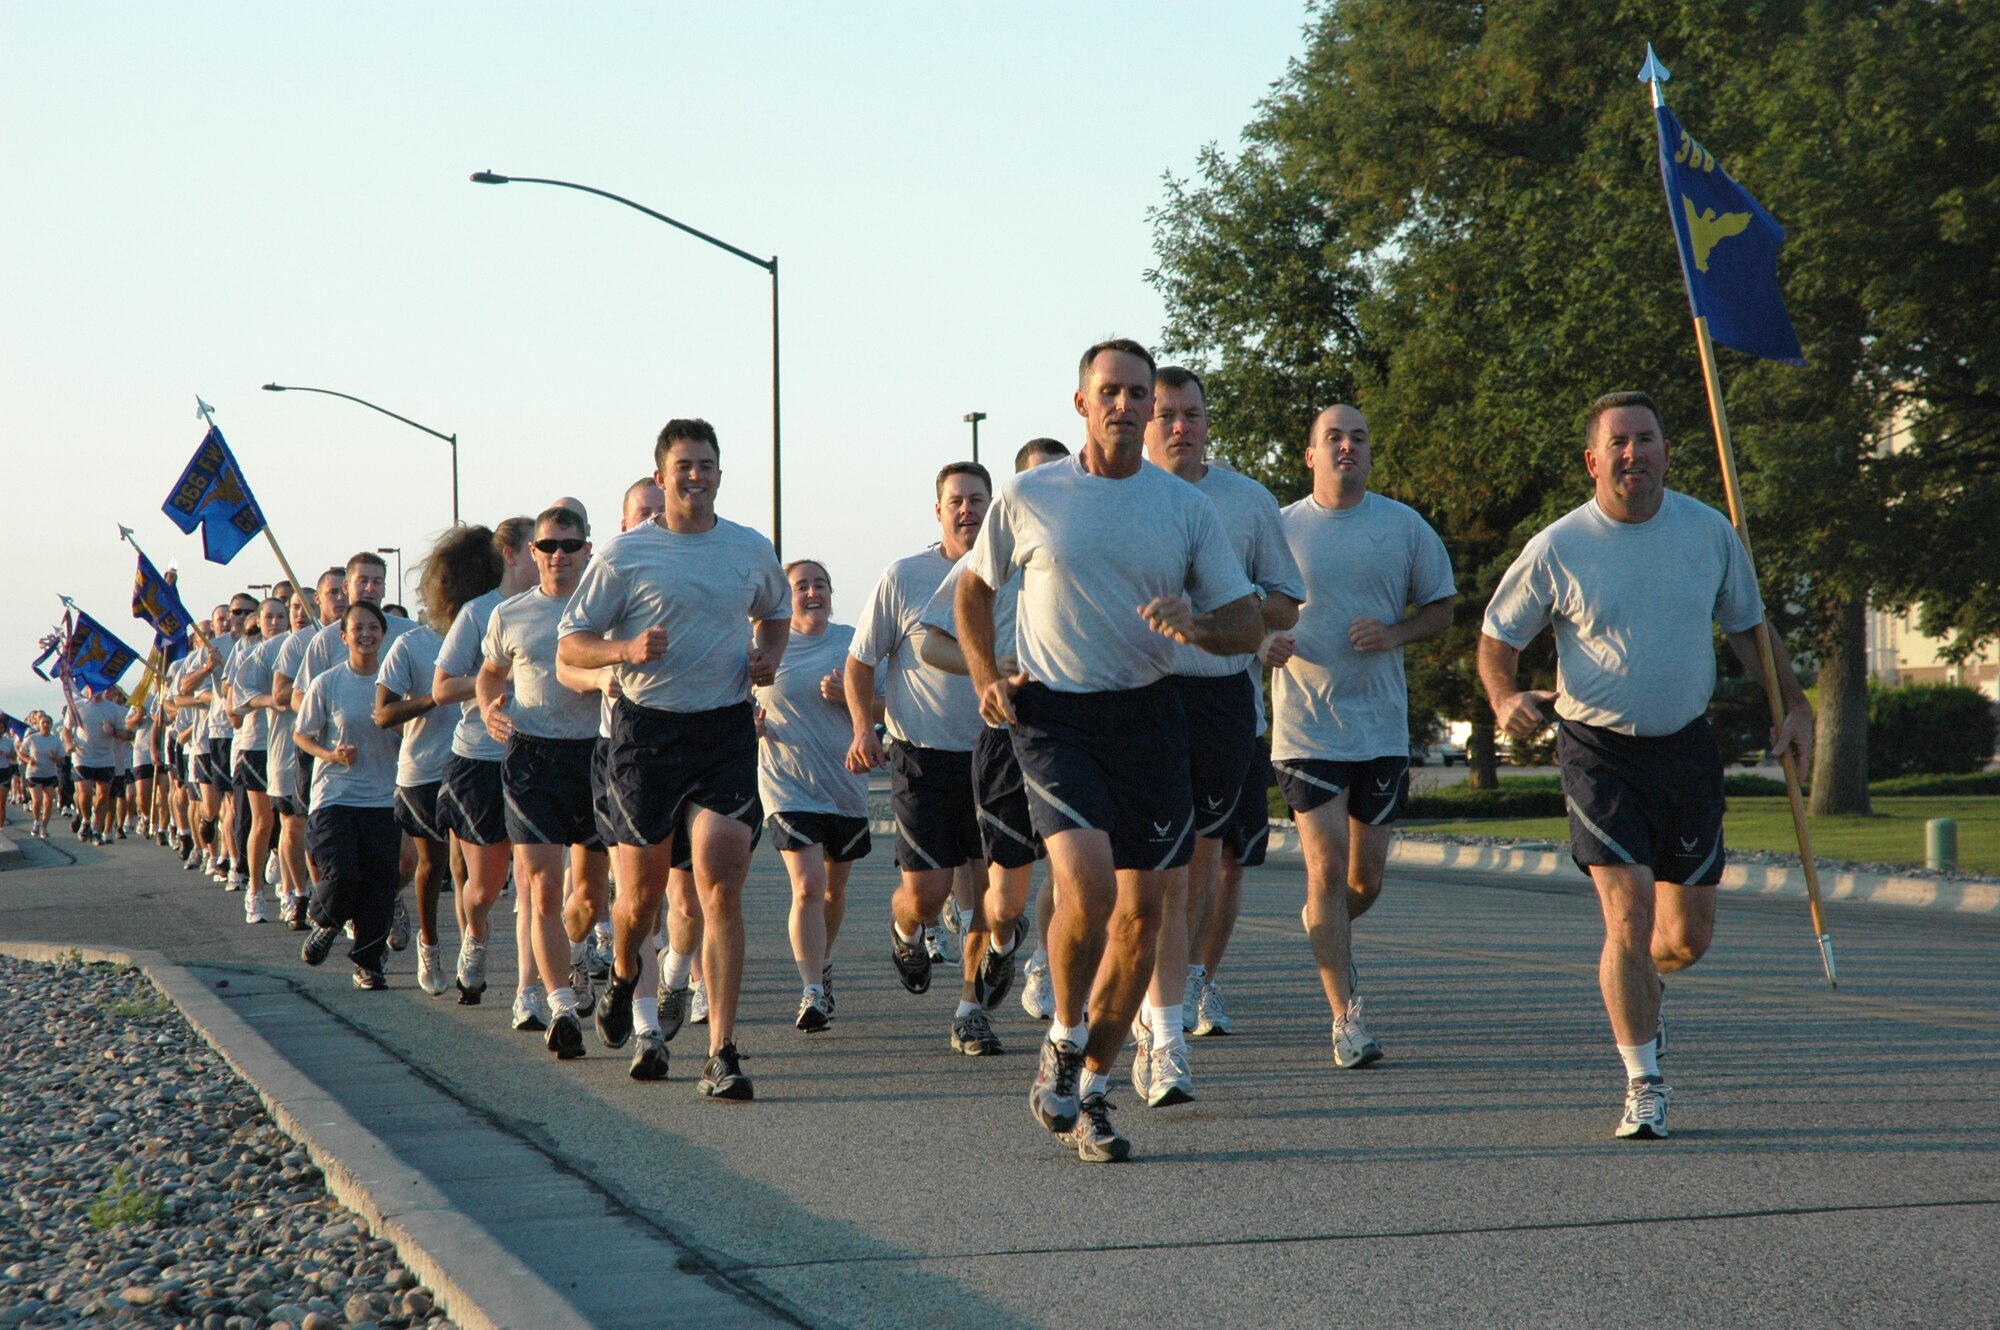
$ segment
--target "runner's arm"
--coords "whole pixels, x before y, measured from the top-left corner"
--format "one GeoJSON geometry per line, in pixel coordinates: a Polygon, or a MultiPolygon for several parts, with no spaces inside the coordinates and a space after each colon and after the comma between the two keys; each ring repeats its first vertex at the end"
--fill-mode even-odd
{"type": "Polygon", "coordinates": [[[1810,702],[1799,683],[1780,636],[1765,623],[1739,633],[1727,633],[1730,644],[1750,677],[1763,681],[1764,669],[1757,644],[1760,634],[1768,637],[1785,715],[1784,724],[1770,734],[1770,751],[1772,756],[1780,758],[1789,750],[1795,754],[1798,772],[1802,776],[1809,770],[1814,736],[1814,719],[1810,702]]]}
{"type": "Polygon", "coordinates": [[[1535,690],[1522,692],[1517,685],[1520,649],[1483,633],[1479,641],[1477,661],[1480,676],[1500,729],[1512,735],[1527,736],[1547,723],[1548,717],[1542,711],[1543,704],[1553,704],[1557,696],[1555,692],[1535,690]]]}

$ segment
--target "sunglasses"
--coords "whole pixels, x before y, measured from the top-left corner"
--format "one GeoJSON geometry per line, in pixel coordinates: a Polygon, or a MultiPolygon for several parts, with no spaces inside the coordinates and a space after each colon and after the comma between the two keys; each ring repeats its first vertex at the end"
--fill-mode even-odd
{"type": "Polygon", "coordinates": [[[571,554],[580,552],[588,542],[579,538],[567,538],[557,539],[552,538],[533,541],[533,548],[545,554],[553,554],[559,551],[571,554]]]}

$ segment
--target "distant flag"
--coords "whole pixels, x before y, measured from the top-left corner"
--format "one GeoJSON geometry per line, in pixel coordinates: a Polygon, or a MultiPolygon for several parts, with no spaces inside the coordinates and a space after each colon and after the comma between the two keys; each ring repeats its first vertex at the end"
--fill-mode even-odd
{"type": "Polygon", "coordinates": [[[50,632],[41,639],[38,644],[42,649],[40,654],[31,664],[31,668],[38,677],[49,682],[52,677],[42,668],[58,651],[64,641],[62,631],[50,632]]]}
{"type": "Polygon", "coordinates": [[[69,676],[97,690],[114,686],[122,674],[139,659],[138,654],[81,609],[73,609],[74,623],[58,663],[69,676]]]}
{"type": "Polygon", "coordinates": [[[1721,169],[1714,156],[1689,135],[1664,101],[1655,106],[1660,167],[1691,305],[1696,318],[1706,317],[1712,339],[1748,355],[1803,366],[1803,353],[1788,316],[1777,277],[1777,255],[1786,231],[1751,195],[1721,169]]]}
{"type": "Polygon", "coordinates": [[[178,595],[176,587],[162,576],[144,553],[138,552],[132,600],[132,615],[152,625],[160,637],[171,639],[185,639],[192,618],[178,595]]]}
{"type": "Polygon", "coordinates": [[[27,731],[27,727],[24,721],[11,716],[5,716],[5,723],[8,736],[17,739],[25,735],[27,731]]]}
{"type": "Polygon", "coordinates": [[[158,658],[159,665],[163,668],[174,663],[189,653],[191,643],[189,635],[185,631],[177,637],[169,638],[162,634],[156,633],[153,646],[158,658]]]}
{"type": "Polygon", "coordinates": [[[212,562],[227,564],[253,538],[265,528],[265,519],[219,429],[212,424],[163,506],[163,511],[187,535],[202,527],[205,558],[212,562]]]}

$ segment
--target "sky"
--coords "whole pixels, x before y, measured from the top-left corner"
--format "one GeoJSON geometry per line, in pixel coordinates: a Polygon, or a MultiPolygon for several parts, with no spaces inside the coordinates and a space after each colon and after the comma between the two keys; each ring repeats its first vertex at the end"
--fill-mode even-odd
{"type": "Polygon", "coordinates": [[[722,438],[721,514],[771,532],[770,279],[764,270],[614,203],[550,186],[471,184],[473,170],[572,180],[623,195],[757,255],[777,255],[782,285],[784,556],[822,558],[834,579],[836,620],[853,621],[882,567],[936,539],[932,483],[938,466],[970,455],[969,411],[984,411],[980,458],[1002,470],[1030,436],[1082,441],[1071,399],[1079,351],[1102,336],[1157,337],[1163,306],[1143,275],[1154,260],[1147,212],[1211,141],[1230,148],[1302,44],[1303,3],[932,5],[0,4],[0,394],[0,486],[10,517],[0,524],[0,706],[14,715],[59,698],[27,668],[67,594],[136,647],[148,639],[128,610],[133,561],[121,522],[160,566],[178,560],[193,612],[279,573],[262,539],[226,567],[207,563],[160,507],[202,435],[195,395],[209,402],[293,568],[306,580],[362,548],[401,547],[407,574],[451,518],[448,446],[337,397],[259,391],[269,381],[348,392],[458,438],[463,518],[488,524],[574,493],[603,533],[667,418],[705,416],[722,438]]]}

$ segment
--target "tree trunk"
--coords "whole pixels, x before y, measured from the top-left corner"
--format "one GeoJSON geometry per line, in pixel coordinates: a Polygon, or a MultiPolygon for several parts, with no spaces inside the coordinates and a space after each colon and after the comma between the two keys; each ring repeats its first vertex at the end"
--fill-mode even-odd
{"type": "Polygon", "coordinates": [[[1867,780],[1869,706],[1866,649],[1866,602],[1857,598],[1838,608],[1833,636],[1825,643],[1818,679],[1818,703],[1810,810],[1814,815],[1871,813],[1867,780]]]}
{"type": "Polygon", "coordinates": [[[1480,710],[1486,714],[1473,720],[1466,744],[1468,774],[1466,785],[1476,789],[1497,789],[1498,785],[1495,726],[1490,713],[1482,703],[1480,710]]]}

